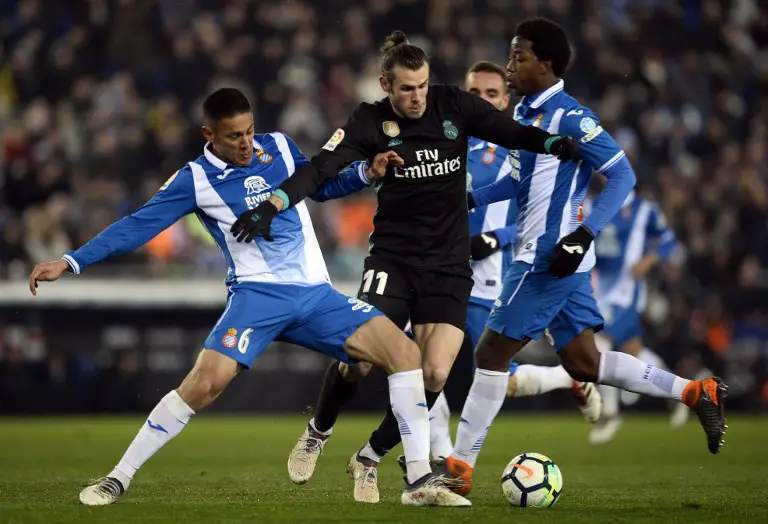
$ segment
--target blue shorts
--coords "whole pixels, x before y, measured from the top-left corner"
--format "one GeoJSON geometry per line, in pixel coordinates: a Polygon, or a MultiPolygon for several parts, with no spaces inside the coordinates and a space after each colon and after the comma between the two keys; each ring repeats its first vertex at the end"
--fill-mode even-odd
{"type": "Polygon", "coordinates": [[[502,292],[490,314],[487,327],[513,340],[538,339],[548,327],[554,345],[557,350],[561,349],[584,331],[591,328],[596,332],[602,329],[604,322],[592,293],[591,272],[578,273],[561,279],[551,276],[546,269],[536,270],[530,264],[515,261],[504,276],[502,292]]]}
{"type": "Polygon", "coordinates": [[[226,308],[206,340],[204,347],[222,353],[248,368],[273,340],[278,340],[300,345],[350,364],[357,363],[344,352],[344,345],[348,337],[367,321],[382,314],[371,305],[340,293],[327,284],[307,286],[270,283],[243,283],[230,286],[226,308]]]}
{"type": "MultiPolygon", "coordinates": [[[[473,349],[476,347],[483,332],[486,326],[487,321],[493,306],[493,300],[471,297],[469,303],[467,311],[467,321],[465,331],[466,335],[470,338],[473,349]]],[[[514,374],[519,364],[515,361],[511,359],[509,367],[510,374],[514,374]]]]}
{"type": "Polygon", "coordinates": [[[611,338],[614,349],[618,350],[629,341],[642,336],[642,329],[640,315],[634,307],[608,306],[608,310],[604,311],[606,323],[604,334],[611,338]]]}

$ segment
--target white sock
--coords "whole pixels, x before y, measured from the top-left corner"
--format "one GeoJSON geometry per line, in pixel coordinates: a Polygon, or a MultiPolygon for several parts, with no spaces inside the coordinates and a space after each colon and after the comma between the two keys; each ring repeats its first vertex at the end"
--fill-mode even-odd
{"type": "MultiPolygon", "coordinates": [[[[636,357],[646,364],[650,364],[659,369],[668,370],[669,368],[659,355],[645,346],[636,357]]],[[[622,391],[620,395],[621,401],[624,404],[629,406],[634,404],[639,400],[640,396],[639,394],[625,391],[622,391]]]]}
{"type": "Polygon", "coordinates": [[[421,369],[391,374],[388,378],[389,383],[390,401],[393,413],[398,422],[404,453],[406,460],[408,482],[412,483],[431,472],[429,461],[429,423],[428,412],[424,390],[423,374],[421,369]]]}
{"type": "Polygon", "coordinates": [[[620,407],[619,403],[621,391],[611,386],[602,385],[598,386],[602,399],[602,408],[601,417],[607,419],[618,415],[620,407]]]}
{"type": "Polygon", "coordinates": [[[381,456],[376,453],[371,446],[369,441],[358,453],[359,456],[372,460],[378,463],[381,461],[381,456]]]}
{"type": "Polygon", "coordinates": [[[666,371],[644,363],[632,356],[621,352],[601,353],[598,384],[611,385],[620,389],[657,397],[666,398],[682,401],[682,393],[684,389],[691,381],[676,376],[666,371]]]}
{"type": "Polygon", "coordinates": [[[455,458],[465,462],[474,467],[481,447],[489,428],[504,402],[509,378],[509,372],[500,372],[485,370],[478,368],[475,372],[474,379],[462,412],[457,431],[456,442],[452,455],[455,458]]]}
{"type": "Polygon", "coordinates": [[[513,397],[519,397],[540,395],[556,389],[565,389],[570,388],[573,382],[572,378],[565,370],[562,366],[551,367],[547,366],[525,365],[520,365],[514,374],[517,381],[517,387],[513,397]]]}
{"type": "Polygon", "coordinates": [[[332,427],[330,428],[326,431],[319,431],[316,426],[314,417],[310,419],[309,424],[312,429],[317,433],[323,436],[327,437],[331,435],[333,431],[332,427]]]}
{"type": "Polygon", "coordinates": [[[650,364],[657,368],[666,370],[670,369],[659,355],[650,349],[645,346],[640,352],[637,357],[638,359],[647,364],[650,364]]]}
{"type": "Polygon", "coordinates": [[[178,394],[174,389],[163,397],[153,410],[117,465],[108,476],[114,477],[121,481],[123,487],[127,489],[128,485],[138,469],[164,445],[180,433],[190,419],[195,413],[178,394]]]}
{"type": "Polygon", "coordinates": [[[429,412],[430,432],[430,447],[433,457],[449,457],[453,449],[453,445],[450,433],[450,410],[443,392],[440,395],[432,408],[429,412]]]}

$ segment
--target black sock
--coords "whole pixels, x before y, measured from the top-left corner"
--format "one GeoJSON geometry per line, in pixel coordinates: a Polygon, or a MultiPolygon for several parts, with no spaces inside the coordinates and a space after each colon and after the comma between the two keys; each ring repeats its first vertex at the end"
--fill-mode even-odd
{"type": "MultiPolygon", "coordinates": [[[[369,442],[372,448],[378,455],[382,457],[388,453],[391,449],[401,442],[401,436],[399,430],[398,423],[389,404],[385,417],[381,424],[371,435],[369,442]]],[[[428,409],[432,408],[441,392],[433,392],[425,389],[425,396],[428,409]]]]}
{"type": "Polygon", "coordinates": [[[341,410],[355,395],[357,391],[358,385],[357,381],[351,382],[344,380],[339,371],[339,361],[335,361],[328,368],[325,375],[323,385],[318,400],[314,416],[314,423],[315,429],[321,432],[326,432],[333,427],[338,417],[341,410]]]}

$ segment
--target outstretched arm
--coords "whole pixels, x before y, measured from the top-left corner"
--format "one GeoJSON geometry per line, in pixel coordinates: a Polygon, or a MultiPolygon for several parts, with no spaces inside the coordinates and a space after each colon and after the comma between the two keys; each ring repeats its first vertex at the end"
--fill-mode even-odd
{"type": "Polygon", "coordinates": [[[552,154],[563,160],[576,160],[578,156],[578,142],[566,136],[553,135],[539,128],[520,124],[507,114],[497,109],[491,104],[474,94],[459,90],[459,103],[462,117],[467,127],[467,134],[502,146],[511,150],[523,149],[529,151],[542,154],[552,154]]]}
{"type": "Polygon", "coordinates": [[[190,169],[186,167],[172,176],[161,188],[156,195],[136,212],[114,223],[77,250],[67,253],[59,260],[36,266],[29,278],[31,293],[35,295],[38,281],[53,281],[58,279],[65,270],[78,275],[89,266],[110,257],[132,251],[143,245],[181,218],[195,209],[196,205],[193,177],[190,169]]]}

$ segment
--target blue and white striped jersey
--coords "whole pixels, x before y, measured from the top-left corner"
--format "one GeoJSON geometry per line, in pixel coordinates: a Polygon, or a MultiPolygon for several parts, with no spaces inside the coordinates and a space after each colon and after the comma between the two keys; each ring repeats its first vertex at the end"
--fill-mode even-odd
{"type": "MultiPolygon", "coordinates": [[[[247,167],[231,166],[215,156],[207,144],[202,155],[172,175],[151,200],[134,213],[113,224],[76,251],[63,256],[77,275],[91,265],[108,257],[131,251],[143,245],[185,215],[195,213],[215,240],[228,263],[227,285],[244,282],[265,282],[308,285],[330,281],[306,206],[303,202],[278,214],[272,222],[272,243],[260,237],[249,243],[238,243],[229,229],[239,215],[268,199],[274,189],[300,166],[308,161],[289,137],[279,132],[254,136],[254,161],[247,167]]],[[[319,201],[342,196],[368,185],[364,172],[365,164],[360,164],[342,171],[336,178],[328,179],[311,198],[319,201]]]]}
{"type": "Polygon", "coordinates": [[[657,252],[661,260],[667,259],[672,253],[677,243],[674,232],[669,228],[661,211],[656,205],[645,199],[631,194],[627,199],[620,211],[606,226],[595,242],[596,254],[597,298],[601,306],[633,307],[640,313],[645,309],[646,289],[645,280],[636,280],[633,275],[633,268],[642,258],[652,250],[657,252]]]}
{"type": "MultiPolygon", "coordinates": [[[[501,292],[503,275],[511,264],[514,257],[513,247],[517,232],[517,208],[515,199],[505,200],[474,208],[469,214],[470,235],[475,236],[482,233],[495,232],[500,242],[500,251],[482,260],[472,263],[474,285],[471,293],[472,297],[490,300],[495,300],[501,292]]],[[[509,159],[509,150],[471,136],[468,141],[467,170],[467,186],[469,190],[489,185],[510,174],[511,166],[509,159]]]]}
{"type": "MultiPolygon", "coordinates": [[[[564,91],[564,82],[560,81],[539,95],[524,97],[515,109],[515,119],[523,124],[537,126],[551,133],[579,138],[581,162],[559,162],[556,156],[538,154],[522,150],[510,152],[513,165],[512,175],[519,175],[518,205],[519,209],[517,260],[538,266],[549,263],[554,248],[559,239],[575,230],[583,221],[582,203],[586,194],[592,171],[604,172],[625,158],[625,154],[610,135],[604,131],[595,115],[564,91]]],[[[594,220],[583,223],[596,235],[601,231],[601,222],[610,220],[602,210],[594,220]]],[[[594,246],[592,246],[576,272],[588,272],[595,264],[594,246]]],[[[622,193],[615,207],[619,206],[635,182],[632,174],[631,185],[623,184],[618,193],[622,193]]],[[[610,195],[604,195],[603,208],[611,207],[607,201],[610,195]]],[[[611,200],[619,195],[610,194],[611,200]]]]}

